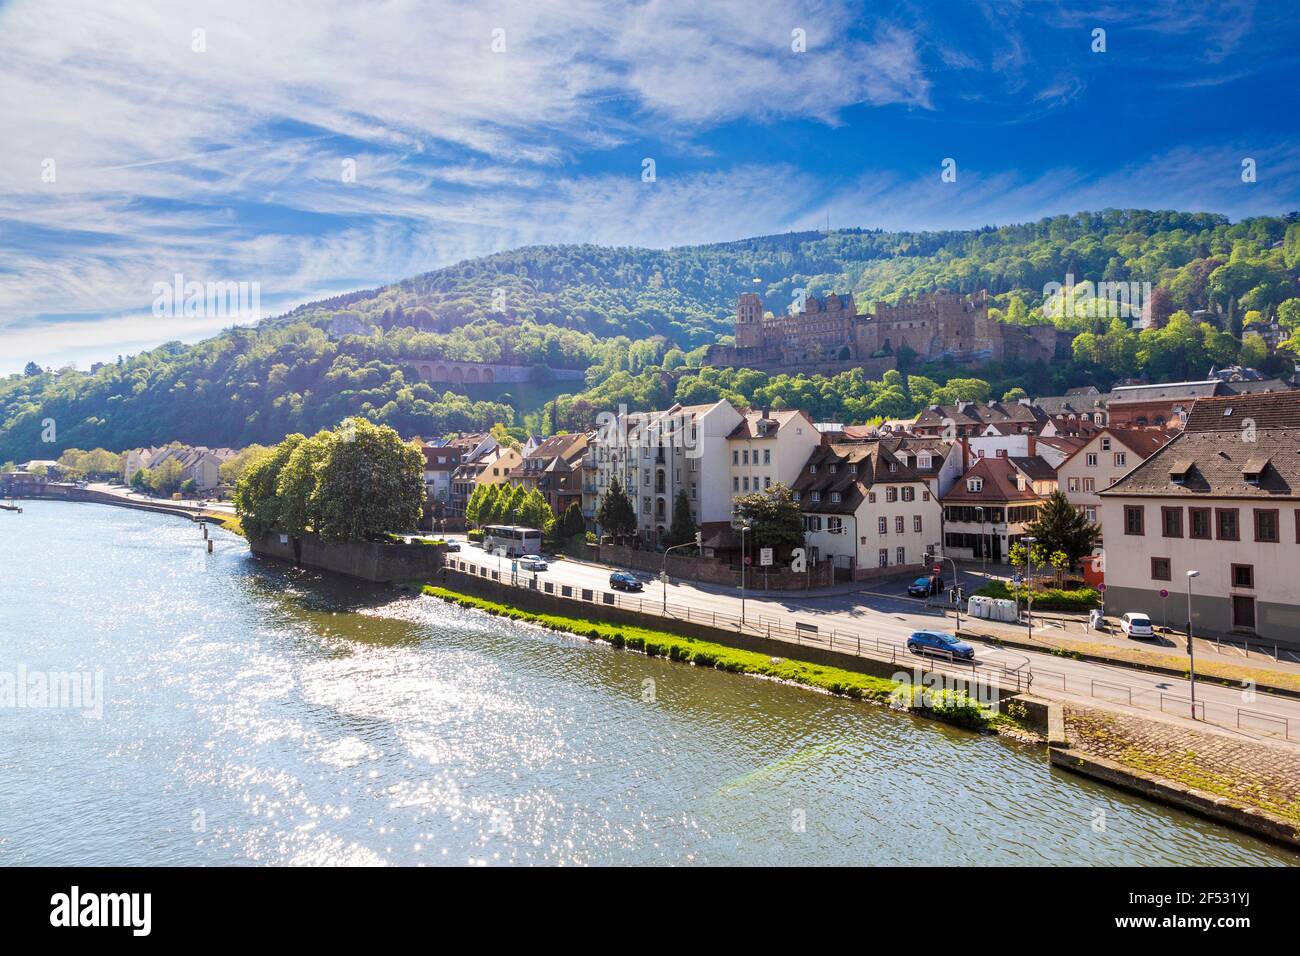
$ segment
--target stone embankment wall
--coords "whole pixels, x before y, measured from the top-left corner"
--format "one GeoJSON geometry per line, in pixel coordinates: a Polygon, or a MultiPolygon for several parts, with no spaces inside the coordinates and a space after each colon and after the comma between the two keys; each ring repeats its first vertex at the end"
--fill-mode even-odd
{"type": "Polygon", "coordinates": [[[442,567],[444,547],[425,544],[403,544],[380,542],[326,542],[311,534],[300,536],[272,533],[250,543],[250,550],[257,556],[283,561],[314,569],[380,583],[389,583],[431,579],[442,567]]]}

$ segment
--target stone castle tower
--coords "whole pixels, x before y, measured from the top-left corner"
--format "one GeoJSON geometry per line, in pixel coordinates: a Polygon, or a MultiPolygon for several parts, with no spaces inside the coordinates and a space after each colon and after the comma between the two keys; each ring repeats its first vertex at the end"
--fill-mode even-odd
{"type": "Polygon", "coordinates": [[[738,298],[735,340],[737,348],[758,348],[764,345],[763,316],[763,307],[760,297],[754,293],[743,293],[738,298]]]}

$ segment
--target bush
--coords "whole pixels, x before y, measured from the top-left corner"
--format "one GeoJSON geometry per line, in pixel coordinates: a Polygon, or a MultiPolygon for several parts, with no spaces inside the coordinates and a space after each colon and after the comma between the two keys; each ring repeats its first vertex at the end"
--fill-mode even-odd
{"type": "MultiPolygon", "coordinates": [[[[1036,610],[1085,611],[1101,605],[1101,594],[1095,589],[1087,586],[1069,590],[1057,588],[1035,587],[1033,595],[1033,605],[1036,610]]],[[[1002,581],[995,581],[975,591],[973,595],[1012,600],[1018,598],[1023,604],[1026,597],[1026,588],[1022,585],[1010,585],[1002,581]]]]}

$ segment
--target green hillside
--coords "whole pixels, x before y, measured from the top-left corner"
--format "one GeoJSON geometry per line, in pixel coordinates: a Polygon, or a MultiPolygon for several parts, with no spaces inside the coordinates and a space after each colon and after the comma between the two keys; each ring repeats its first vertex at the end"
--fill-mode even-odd
{"type": "Polygon", "coordinates": [[[57,447],[121,448],[176,440],[213,445],[269,443],[294,430],[310,434],[355,413],[412,435],[480,428],[497,421],[543,428],[585,425],[599,408],[711,395],[815,405],[818,414],[852,420],[877,414],[905,414],[952,380],[976,380],[995,393],[1016,384],[1041,393],[1092,380],[1100,385],[1144,371],[1154,378],[1204,374],[1207,365],[1243,361],[1289,372],[1290,357],[1265,355],[1249,327],[1275,317],[1290,329],[1299,324],[1300,224],[1296,214],[1231,222],[1212,214],[1109,210],[980,230],[908,233],[865,230],[777,235],[711,245],[659,250],[582,245],[529,247],[462,262],[396,284],[313,303],[248,330],[232,330],[190,347],[174,343],[108,364],[94,374],[36,369],[0,381],[0,460],[55,457],[40,438],[44,418],[56,420],[57,447]],[[943,287],[964,293],[987,287],[1004,322],[1041,322],[1042,288],[1069,275],[1079,280],[1152,282],[1170,326],[1137,335],[1102,319],[1068,321],[1078,337],[1074,361],[1047,367],[919,368],[891,384],[854,377],[745,380],[745,373],[698,370],[704,347],[730,335],[735,298],[740,291],[759,291],[769,309],[783,310],[797,290],[855,292],[862,306],[943,287]],[[536,383],[469,396],[418,380],[409,361],[437,357],[587,370],[588,392],[552,400],[560,390],[541,372],[536,383]],[[1212,310],[1214,327],[1178,313],[1212,310]]]}

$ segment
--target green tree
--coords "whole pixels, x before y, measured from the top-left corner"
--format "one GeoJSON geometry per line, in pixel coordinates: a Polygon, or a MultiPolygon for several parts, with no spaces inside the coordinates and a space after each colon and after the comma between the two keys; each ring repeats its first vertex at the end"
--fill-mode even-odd
{"type": "Polygon", "coordinates": [[[246,469],[237,482],[233,496],[233,502],[243,530],[250,541],[259,539],[279,527],[283,504],[277,492],[280,473],[297,447],[307,440],[305,436],[296,433],[288,436],[271,450],[271,454],[258,459],[246,469]]]}
{"type": "Polygon", "coordinates": [[[636,530],[636,515],[632,502],[624,490],[617,476],[612,476],[608,489],[599,502],[596,514],[596,521],[602,533],[611,535],[620,541],[635,534],[636,530]]]}
{"type": "Polygon", "coordinates": [[[242,449],[219,466],[220,479],[230,485],[235,485],[247,468],[263,457],[271,453],[271,449],[263,445],[254,443],[242,449]]]}
{"type": "Polygon", "coordinates": [[[768,489],[734,497],[733,504],[736,516],[742,521],[748,521],[751,529],[747,536],[747,546],[752,548],[771,547],[781,553],[804,544],[804,522],[799,506],[794,500],[792,491],[784,484],[777,484],[768,489]]]}
{"type": "Polygon", "coordinates": [[[386,533],[403,533],[417,530],[422,515],[425,496],[423,455],[413,446],[404,442],[393,428],[373,424],[363,418],[350,418],[335,430],[336,439],[319,475],[319,522],[316,529],[323,539],[336,542],[373,540],[386,533]]]}
{"type": "Polygon", "coordinates": [[[556,521],[555,516],[543,493],[535,488],[525,493],[518,510],[517,523],[522,526],[541,530],[545,536],[550,536],[556,521]]]}
{"type": "Polygon", "coordinates": [[[1091,521],[1067,499],[1065,494],[1058,490],[1050,494],[1033,521],[1027,525],[1027,534],[1038,539],[1036,546],[1049,556],[1056,552],[1062,552],[1066,557],[1066,568],[1074,567],[1080,558],[1091,554],[1101,537],[1101,528],[1091,521]]]}
{"type": "Polygon", "coordinates": [[[560,530],[556,532],[556,536],[567,540],[585,534],[586,528],[586,522],[579,503],[575,500],[565,511],[560,521],[560,530]]]}
{"type": "Polygon", "coordinates": [[[142,491],[146,489],[148,485],[147,480],[147,474],[145,469],[141,468],[136,471],[132,476],[130,482],[130,486],[138,491],[142,491]]]}
{"type": "Polygon", "coordinates": [[[182,481],[182,468],[179,461],[174,458],[169,458],[154,468],[149,469],[147,479],[149,487],[155,494],[164,495],[169,495],[178,490],[182,481]]]}
{"type": "Polygon", "coordinates": [[[675,498],[673,508],[673,518],[663,540],[666,546],[675,546],[694,542],[697,527],[691,513],[690,502],[685,490],[680,488],[675,498]]]}
{"type": "Polygon", "coordinates": [[[337,441],[335,433],[322,431],[300,443],[295,447],[278,476],[276,494],[282,504],[276,530],[299,536],[319,529],[323,501],[320,492],[320,474],[328,462],[337,441]]]}
{"type": "Polygon", "coordinates": [[[481,522],[481,517],[485,500],[490,496],[490,489],[495,486],[476,484],[467,501],[465,511],[465,518],[467,525],[478,527],[481,522]]]}

